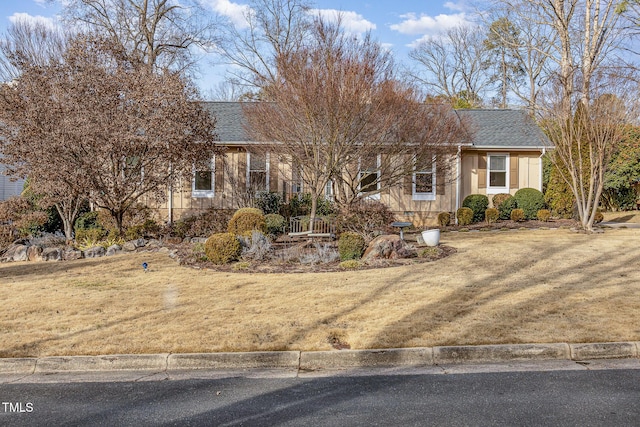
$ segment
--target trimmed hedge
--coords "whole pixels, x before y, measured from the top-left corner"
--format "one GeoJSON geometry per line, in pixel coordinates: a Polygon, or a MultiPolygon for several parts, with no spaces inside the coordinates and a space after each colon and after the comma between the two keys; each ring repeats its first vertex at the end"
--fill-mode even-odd
{"type": "Polygon", "coordinates": [[[517,200],[512,196],[507,197],[509,198],[505,198],[498,208],[499,212],[499,219],[506,220],[510,220],[512,211],[517,208],[517,200]]]}
{"type": "Polygon", "coordinates": [[[448,212],[442,212],[438,214],[437,218],[438,224],[442,227],[446,227],[450,222],[451,218],[451,214],[448,212]]]}
{"type": "Polygon", "coordinates": [[[236,211],[230,220],[228,226],[228,232],[238,236],[256,229],[257,231],[266,232],[266,223],[264,214],[260,209],[254,208],[241,208],[236,211]]]}
{"type": "Polygon", "coordinates": [[[518,208],[522,209],[527,220],[536,219],[538,211],[545,208],[544,195],[540,191],[533,188],[522,188],[516,192],[514,196],[517,202],[518,208]]]}
{"type": "Polygon", "coordinates": [[[231,233],[217,233],[209,237],[205,243],[205,253],[207,257],[212,263],[220,265],[225,264],[238,259],[241,254],[241,244],[235,234],[231,233]]]}
{"type": "Polygon", "coordinates": [[[365,249],[365,241],[364,237],[357,233],[353,232],[345,232],[340,235],[338,243],[338,250],[341,261],[353,260],[360,259],[365,249]]]}
{"type": "Polygon", "coordinates": [[[462,226],[471,224],[473,220],[473,210],[467,207],[462,207],[457,210],[456,214],[458,222],[458,225],[462,225],[462,226]]]}
{"type": "Polygon", "coordinates": [[[545,209],[542,209],[537,212],[537,219],[541,221],[545,222],[549,221],[551,214],[549,210],[545,209]]]}
{"type": "Polygon", "coordinates": [[[488,208],[485,212],[485,218],[487,223],[489,224],[494,223],[498,220],[499,216],[499,212],[498,209],[494,208],[488,208]]]}
{"type": "Polygon", "coordinates": [[[518,208],[514,209],[513,209],[511,213],[511,220],[517,222],[524,221],[525,219],[525,215],[523,210],[518,208]]]}

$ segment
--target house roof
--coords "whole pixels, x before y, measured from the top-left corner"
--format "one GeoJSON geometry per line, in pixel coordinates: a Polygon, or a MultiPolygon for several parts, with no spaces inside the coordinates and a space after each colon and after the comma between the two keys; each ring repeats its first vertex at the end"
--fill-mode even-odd
{"type": "MultiPolygon", "coordinates": [[[[541,130],[525,111],[519,110],[456,110],[457,114],[468,121],[474,134],[472,145],[479,148],[540,149],[551,146],[550,142],[541,130]]],[[[239,102],[203,102],[204,107],[217,119],[216,132],[219,137],[219,141],[228,144],[249,144],[257,142],[251,140],[245,129],[246,123],[243,112],[243,104],[239,102]]]]}
{"type": "Polygon", "coordinates": [[[472,109],[468,110],[455,110],[461,118],[468,120],[474,134],[472,145],[479,148],[539,149],[552,146],[548,139],[526,111],[521,110],[472,109]]]}

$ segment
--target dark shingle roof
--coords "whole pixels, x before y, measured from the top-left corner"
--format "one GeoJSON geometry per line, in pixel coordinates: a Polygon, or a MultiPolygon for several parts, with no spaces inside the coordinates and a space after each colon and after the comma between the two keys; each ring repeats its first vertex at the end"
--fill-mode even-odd
{"type": "Polygon", "coordinates": [[[469,121],[472,129],[475,133],[472,143],[476,147],[535,148],[550,147],[551,143],[541,130],[526,112],[521,110],[456,110],[460,117],[469,121]]]}
{"type": "Polygon", "coordinates": [[[244,128],[245,123],[242,106],[241,102],[206,102],[202,105],[210,112],[211,116],[217,118],[216,127],[216,132],[221,142],[248,142],[249,138],[244,128]]]}

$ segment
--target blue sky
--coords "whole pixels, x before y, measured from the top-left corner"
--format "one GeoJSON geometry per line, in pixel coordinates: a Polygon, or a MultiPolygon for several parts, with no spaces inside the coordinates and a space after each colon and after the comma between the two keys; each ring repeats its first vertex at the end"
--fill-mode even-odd
{"type": "MultiPolygon", "coordinates": [[[[393,51],[398,60],[405,61],[411,46],[422,38],[472,20],[471,0],[386,0],[365,1],[331,0],[315,0],[314,5],[323,14],[329,17],[335,16],[336,11],[342,12],[344,26],[355,34],[371,30],[375,38],[393,51]]],[[[30,19],[44,19],[53,24],[57,22],[62,0],[1,0],[0,5],[0,31],[4,31],[11,21],[22,17],[30,19]]],[[[213,12],[227,17],[233,22],[239,22],[242,10],[246,6],[247,0],[201,0],[203,4],[213,12]]],[[[205,91],[216,85],[223,70],[211,69],[211,65],[205,61],[200,67],[204,73],[198,84],[205,91]]]]}

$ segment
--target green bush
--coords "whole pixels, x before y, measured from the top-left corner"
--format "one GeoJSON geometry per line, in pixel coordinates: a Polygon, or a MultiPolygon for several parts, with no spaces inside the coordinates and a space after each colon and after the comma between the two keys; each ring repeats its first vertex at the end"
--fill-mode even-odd
{"type": "Polygon", "coordinates": [[[437,217],[438,224],[442,227],[446,227],[450,223],[451,217],[450,213],[448,212],[440,212],[437,217]]]}
{"type": "Polygon", "coordinates": [[[500,194],[496,194],[492,197],[492,201],[493,207],[499,210],[502,203],[511,197],[512,197],[512,195],[508,193],[498,193],[500,194]]]}
{"type": "Polygon", "coordinates": [[[279,193],[273,192],[260,192],[257,196],[255,201],[256,207],[260,209],[265,215],[272,214],[279,214],[283,202],[282,197],[279,193]]]}
{"type": "Polygon", "coordinates": [[[517,205],[517,201],[514,196],[509,196],[500,204],[498,208],[499,212],[499,219],[505,220],[509,220],[511,217],[511,212],[518,207],[517,205]]]}
{"type": "Polygon", "coordinates": [[[462,226],[471,224],[473,220],[473,210],[467,207],[462,207],[457,210],[456,214],[458,222],[458,225],[462,225],[462,226]]]}
{"type": "Polygon", "coordinates": [[[235,234],[229,233],[218,233],[209,237],[205,243],[205,253],[207,257],[212,263],[220,265],[229,263],[229,262],[237,260],[241,254],[241,245],[235,234]]]}
{"type": "Polygon", "coordinates": [[[360,259],[365,249],[365,240],[360,234],[353,232],[345,232],[340,235],[338,243],[338,250],[341,261],[360,259]]]}
{"type": "Polygon", "coordinates": [[[514,221],[518,222],[526,220],[525,219],[525,215],[523,210],[519,208],[515,208],[517,209],[513,209],[511,213],[511,220],[514,221]]]}
{"type": "Polygon", "coordinates": [[[485,218],[488,224],[494,223],[498,220],[499,216],[499,212],[498,209],[494,208],[488,208],[485,212],[485,218]]]}
{"type": "Polygon", "coordinates": [[[526,219],[536,219],[537,212],[545,207],[544,195],[539,190],[532,188],[522,188],[516,192],[514,196],[517,202],[518,208],[523,210],[526,219]]]}
{"type": "Polygon", "coordinates": [[[281,215],[274,213],[270,213],[265,215],[265,219],[266,229],[267,234],[274,236],[278,236],[284,233],[286,229],[286,222],[285,218],[281,215]]]}
{"type": "Polygon", "coordinates": [[[242,235],[243,233],[250,232],[253,230],[257,230],[262,232],[266,232],[266,223],[264,214],[260,209],[254,208],[241,208],[236,211],[230,220],[228,226],[228,232],[237,235],[242,235]]]}
{"type": "Polygon", "coordinates": [[[470,208],[473,212],[473,217],[472,222],[478,222],[483,221],[485,217],[485,212],[488,207],[489,203],[488,197],[486,195],[478,194],[472,194],[463,199],[462,207],[470,208]]]}
{"type": "Polygon", "coordinates": [[[537,212],[537,219],[541,221],[545,222],[549,221],[551,214],[549,210],[545,209],[542,209],[537,212]]]}

